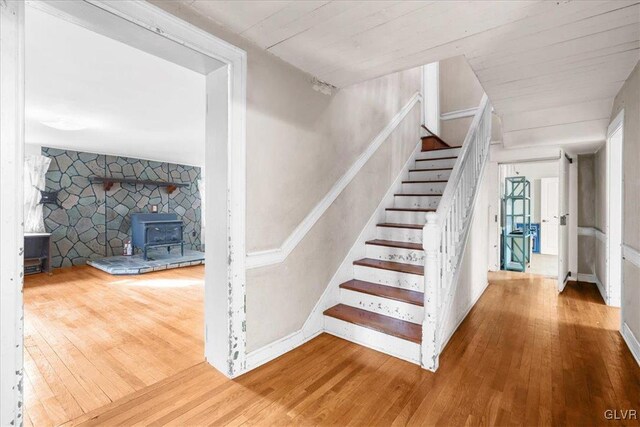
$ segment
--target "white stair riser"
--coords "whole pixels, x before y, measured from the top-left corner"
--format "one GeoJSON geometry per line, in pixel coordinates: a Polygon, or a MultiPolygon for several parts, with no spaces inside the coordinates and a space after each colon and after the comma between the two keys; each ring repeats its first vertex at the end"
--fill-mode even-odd
{"type": "Polygon", "coordinates": [[[368,258],[387,261],[398,262],[416,265],[424,265],[424,251],[411,249],[390,247],[370,244],[366,244],[366,257],[368,258]]]}
{"type": "Polygon", "coordinates": [[[452,157],[460,155],[460,148],[454,148],[456,149],[440,150],[436,150],[421,152],[417,153],[416,160],[429,159],[434,159],[446,157],[452,157]]]}
{"type": "Polygon", "coordinates": [[[424,312],[423,307],[416,305],[404,302],[350,290],[346,289],[340,289],[340,303],[362,309],[416,324],[421,324],[424,319],[424,312]]]}
{"type": "Polygon", "coordinates": [[[368,267],[358,265],[354,265],[354,275],[355,279],[406,289],[423,292],[424,286],[424,281],[423,276],[419,275],[394,271],[368,267]]]}
{"type": "Polygon", "coordinates": [[[446,186],[447,182],[428,182],[424,183],[403,183],[402,186],[401,193],[406,194],[442,194],[446,186]]]}
{"type": "Polygon", "coordinates": [[[394,207],[399,208],[423,208],[436,209],[442,196],[394,196],[394,207]]]}
{"type": "Polygon", "coordinates": [[[390,355],[420,365],[421,346],[413,342],[382,333],[377,331],[324,315],[324,321],[325,331],[339,337],[390,355]]]}
{"type": "Polygon", "coordinates": [[[415,212],[413,211],[408,211],[386,210],[386,222],[390,223],[411,224],[426,224],[426,213],[428,212],[420,211],[415,212]]]}
{"type": "Polygon", "coordinates": [[[416,181],[439,180],[448,180],[452,170],[447,169],[447,170],[420,171],[409,171],[409,180],[416,181]]]}
{"type": "Polygon", "coordinates": [[[377,226],[377,239],[386,240],[406,242],[417,243],[422,243],[422,229],[409,229],[403,228],[383,227],[377,226]]]}
{"type": "Polygon", "coordinates": [[[454,158],[450,159],[438,159],[420,160],[415,162],[416,169],[424,169],[447,168],[451,168],[454,166],[457,159],[454,158]]]}

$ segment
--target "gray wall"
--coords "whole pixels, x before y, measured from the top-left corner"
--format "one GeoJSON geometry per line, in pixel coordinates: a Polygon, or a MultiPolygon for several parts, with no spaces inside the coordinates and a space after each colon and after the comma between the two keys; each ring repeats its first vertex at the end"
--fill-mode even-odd
{"type": "Polygon", "coordinates": [[[597,236],[604,236],[606,232],[606,217],[607,213],[606,196],[606,146],[603,145],[595,154],[578,155],[578,227],[597,230],[596,234],[578,234],[578,274],[595,275],[604,288],[600,290],[604,293],[607,285],[606,258],[606,240],[597,236]]]}
{"type": "MultiPolygon", "coordinates": [[[[605,145],[594,155],[594,179],[595,183],[594,192],[595,209],[594,226],[597,230],[606,235],[607,208],[606,191],[606,168],[607,158],[605,145]]],[[[607,258],[606,249],[606,243],[605,239],[595,237],[594,247],[595,245],[594,257],[594,272],[598,279],[605,289],[607,289],[607,279],[606,262],[607,258]]]]}
{"type": "MultiPolygon", "coordinates": [[[[595,169],[595,154],[578,155],[578,227],[590,228],[594,228],[596,221],[595,203],[596,198],[595,169]]],[[[596,237],[593,235],[582,235],[578,234],[578,273],[589,275],[595,274],[595,263],[596,237]]]]}
{"type": "Polygon", "coordinates": [[[61,207],[46,203],[43,208],[45,227],[52,235],[52,267],[62,267],[85,264],[87,260],[106,256],[122,254],[123,242],[130,238],[130,214],[136,212],[149,212],[152,204],[158,205],[160,213],[177,213],[184,223],[185,248],[200,249],[201,217],[198,183],[201,168],[197,167],[91,153],[87,153],[43,147],[42,154],[52,159],[46,178],[46,191],[59,191],[58,197],[61,207]],[[88,179],[92,176],[110,176],[120,178],[154,180],[188,183],[189,187],[178,188],[171,194],[156,186],[115,183],[109,191],[105,192],[102,184],[91,184],[88,179]]]}
{"type": "MultiPolygon", "coordinates": [[[[279,248],[290,234],[354,162],[375,136],[421,87],[421,71],[417,69],[397,73],[345,88],[329,96],[313,90],[312,77],[241,38],[230,34],[218,25],[175,3],[154,1],[156,5],[201,28],[245,50],[248,58],[247,91],[247,252],[279,248]]],[[[251,351],[299,330],[362,229],[419,140],[420,110],[416,107],[355,178],[283,263],[247,271],[247,350],[251,351]]]]}
{"type": "MultiPolygon", "coordinates": [[[[623,199],[623,244],[635,250],[640,251],[640,130],[640,62],[634,69],[616,96],[612,110],[611,119],[613,120],[620,110],[624,108],[625,113],[624,130],[623,176],[624,180],[623,199]]],[[[626,258],[623,262],[623,291],[622,296],[623,320],[638,340],[640,340],[640,268],[626,258]]]]}
{"type": "MultiPolygon", "coordinates": [[[[478,107],[484,91],[473,71],[467,62],[464,56],[458,56],[440,61],[439,65],[440,93],[440,114],[471,108],[478,107]]],[[[473,118],[468,117],[451,120],[440,121],[440,136],[452,146],[459,146],[463,143],[473,118]]]]}

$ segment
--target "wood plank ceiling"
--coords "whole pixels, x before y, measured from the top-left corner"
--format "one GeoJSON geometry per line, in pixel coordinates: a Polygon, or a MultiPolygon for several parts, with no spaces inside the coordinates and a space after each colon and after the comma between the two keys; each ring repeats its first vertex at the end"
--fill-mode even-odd
{"type": "Polygon", "coordinates": [[[503,121],[504,141],[506,146],[556,145],[585,145],[604,140],[614,97],[640,57],[640,3],[635,1],[352,1],[230,1],[184,0],[183,4],[321,80],[340,87],[457,55],[464,54],[503,121]]]}

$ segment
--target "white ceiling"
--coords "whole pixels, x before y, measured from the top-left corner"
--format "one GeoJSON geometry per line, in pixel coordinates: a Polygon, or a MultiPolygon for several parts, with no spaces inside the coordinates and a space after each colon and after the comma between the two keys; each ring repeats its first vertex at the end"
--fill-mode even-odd
{"type": "Polygon", "coordinates": [[[613,98],[640,57],[640,6],[637,1],[329,1],[230,1],[182,0],[183,4],[323,81],[341,87],[390,73],[461,54],[465,55],[503,121],[505,146],[556,145],[585,145],[604,140],[613,98]]]}
{"type": "MultiPolygon", "coordinates": [[[[205,77],[201,74],[84,28],[28,6],[26,20],[26,143],[99,153],[111,154],[201,166],[204,155],[205,117],[205,77]],[[41,122],[64,122],[68,125],[87,128],[80,130],[59,130],[45,125],[41,122]]],[[[176,50],[171,46],[155,44],[157,49],[176,50]]],[[[131,39],[142,39],[131,34],[131,39]]],[[[157,40],[166,39],[156,35],[157,40]]]]}

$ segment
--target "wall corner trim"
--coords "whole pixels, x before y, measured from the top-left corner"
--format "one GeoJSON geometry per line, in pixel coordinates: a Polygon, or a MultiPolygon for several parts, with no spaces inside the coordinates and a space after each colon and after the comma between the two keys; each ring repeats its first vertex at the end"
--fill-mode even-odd
{"type": "Polygon", "coordinates": [[[626,323],[623,323],[621,330],[621,334],[628,347],[639,366],[640,366],[640,343],[626,323]]]}
{"type": "Polygon", "coordinates": [[[267,250],[248,253],[246,257],[246,268],[249,269],[262,267],[283,262],[333,203],[378,149],[404,119],[417,103],[423,101],[420,92],[416,92],[404,106],[380,132],[374,138],[365,150],[345,173],[333,186],[322,199],[285,240],[281,247],[267,250]]]}
{"type": "Polygon", "coordinates": [[[323,332],[322,330],[318,330],[309,335],[304,335],[303,328],[293,333],[275,341],[259,349],[248,353],[246,357],[246,367],[243,373],[254,369],[273,360],[278,357],[311,340],[323,332]]]}

